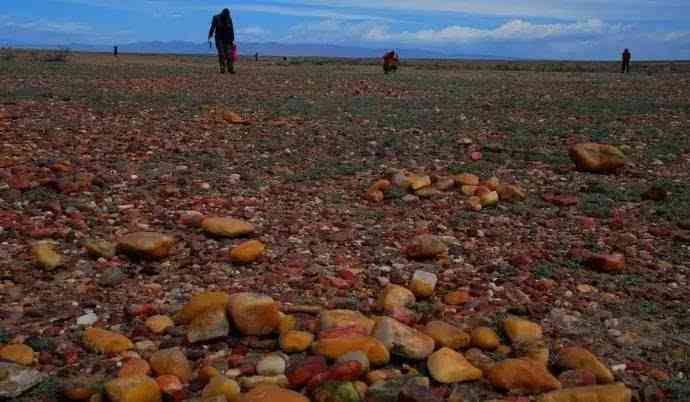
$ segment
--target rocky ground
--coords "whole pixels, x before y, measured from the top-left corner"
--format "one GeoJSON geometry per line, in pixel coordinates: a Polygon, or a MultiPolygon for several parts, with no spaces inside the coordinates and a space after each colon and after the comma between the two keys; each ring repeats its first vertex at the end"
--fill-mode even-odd
{"type": "Polygon", "coordinates": [[[65,62],[22,51],[0,56],[0,397],[20,401],[73,400],[143,402],[163,400],[240,401],[555,401],[690,401],[690,322],[688,280],[690,248],[690,65],[641,63],[631,76],[620,76],[614,64],[422,62],[405,63],[399,74],[384,77],[375,63],[316,60],[241,62],[236,76],[217,76],[211,57],[69,55],[65,62]]]}

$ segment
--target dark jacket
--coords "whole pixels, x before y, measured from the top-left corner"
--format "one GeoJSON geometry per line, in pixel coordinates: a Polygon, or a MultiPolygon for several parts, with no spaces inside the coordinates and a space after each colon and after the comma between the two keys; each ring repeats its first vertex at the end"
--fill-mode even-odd
{"type": "Polygon", "coordinates": [[[228,23],[224,24],[220,14],[213,16],[211,27],[209,33],[209,38],[215,34],[216,40],[221,40],[225,41],[234,42],[235,38],[233,22],[231,17],[228,18],[228,23]]]}

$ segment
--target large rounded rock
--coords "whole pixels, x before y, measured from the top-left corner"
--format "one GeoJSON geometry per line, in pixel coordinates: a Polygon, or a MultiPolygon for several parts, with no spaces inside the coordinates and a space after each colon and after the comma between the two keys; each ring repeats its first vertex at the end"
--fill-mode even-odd
{"type": "Polygon", "coordinates": [[[309,399],[299,393],[281,388],[278,386],[270,384],[262,384],[255,387],[247,393],[240,396],[237,402],[309,402],[309,399]]]}
{"type": "Polygon", "coordinates": [[[169,256],[171,250],[175,243],[174,238],[157,232],[139,232],[126,235],[119,239],[116,250],[120,253],[143,259],[157,260],[165,258],[169,256]]]}
{"type": "Polygon", "coordinates": [[[237,329],[244,335],[267,335],[277,330],[280,324],[280,317],[279,304],[269,296],[248,292],[231,295],[229,302],[228,310],[237,329]]]}
{"type": "Polygon", "coordinates": [[[584,348],[578,347],[568,347],[560,350],[555,364],[558,368],[566,370],[570,369],[574,370],[579,369],[584,369],[588,370],[594,374],[598,383],[603,384],[613,383],[614,377],[611,371],[593,354],[584,348]]]}
{"type": "Polygon", "coordinates": [[[155,352],[151,357],[149,362],[153,371],[159,375],[165,375],[167,374],[174,375],[180,379],[183,383],[187,383],[191,380],[193,372],[192,365],[185,355],[183,351],[178,348],[172,348],[155,352]]]}
{"type": "Polygon", "coordinates": [[[569,153],[578,170],[583,171],[597,173],[608,173],[615,172],[624,167],[626,158],[622,151],[614,146],[604,144],[590,143],[582,143],[574,146],[570,149],[569,153]]]}
{"type": "Polygon", "coordinates": [[[404,251],[408,258],[419,260],[430,259],[436,258],[448,253],[448,246],[437,236],[426,234],[415,237],[407,246],[404,251]]]}
{"type": "Polygon", "coordinates": [[[425,333],[434,339],[437,347],[446,347],[452,349],[467,348],[470,343],[471,336],[457,327],[442,321],[431,321],[424,327],[424,333],[425,333]]]}
{"type": "Polygon", "coordinates": [[[482,376],[482,371],[467,361],[463,355],[451,349],[444,347],[432,354],[427,361],[427,365],[432,376],[437,382],[448,384],[461,382],[479,380],[482,376]]]}
{"type": "Polygon", "coordinates": [[[134,346],[130,339],[123,335],[115,332],[99,328],[92,328],[85,329],[83,336],[83,341],[86,347],[92,351],[110,355],[119,353],[133,348],[134,346]]]}
{"type": "Polygon", "coordinates": [[[427,358],[435,349],[435,342],[433,338],[390,317],[381,317],[376,322],[372,335],[381,341],[393,354],[414,360],[422,360],[427,358]]]}
{"type": "Polygon", "coordinates": [[[371,364],[377,366],[383,365],[388,363],[390,359],[390,355],[386,345],[376,338],[367,336],[353,336],[349,337],[331,338],[319,340],[312,345],[312,349],[314,353],[321,355],[334,360],[345,354],[350,352],[361,351],[366,353],[371,364]]]}
{"type": "Polygon", "coordinates": [[[26,345],[22,344],[11,344],[0,348],[0,360],[3,360],[26,366],[32,365],[34,358],[34,352],[32,348],[26,345]]]}
{"type": "Polygon", "coordinates": [[[547,369],[543,364],[529,359],[508,359],[494,365],[486,374],[491,384],[497,388],[515,393],[523,393],[534,395],[562,388],[561,384],[547,369]]]}
{"type": "Polygon", "coordinates": [[[116,378],[105,385],[105,390],[108,397],[111,402],[160,402],[162,398],[161,392],[158,383],[150,377],[141,374],[132,376],[116,378]]]}
{"type": "Polygon", "coordinates": [[[223,292],[203,292],[195,295],[191,298],[190,302],[185,305],[174,317],[175,322],[182,324],[187,324],[198,316],[207,311],[214,310],[225,310],[230,300],[230,294],[223,292]]]}
{"type": "Polygon", "coordinates": [[[472,330],[471,335],[471,342],[472,346],[476,347],[482,350],[492,351],[497,349],[501,344],[501,340],[493,329],[488,327],[477,327],[472,330]]]}
{"type": "Polygon", "coordinates": [[[255,229],[251,223],[242,220],[226,217],[210,217],[202,220],[201,225],[202,229],[207,233],[214,236],[234,238],[248,235],[253,233],[255,229]]]}
{"type": "Polygon", "coordinates": [[[374,321],[359,312],[351,310],[337,309],[335,310],[324,310],[319,314],[320,330],[325,330],[354,327],[360,329],[365,335],[370,335],[375,323],[374,321]]]}
{"type": "Polygon", "coordinates": [[[537,398],[538,402],[632,402],[632,391],[623,384],[619,383],[617,384],[577,387],[554,391],[542,395],[537,398]]]}

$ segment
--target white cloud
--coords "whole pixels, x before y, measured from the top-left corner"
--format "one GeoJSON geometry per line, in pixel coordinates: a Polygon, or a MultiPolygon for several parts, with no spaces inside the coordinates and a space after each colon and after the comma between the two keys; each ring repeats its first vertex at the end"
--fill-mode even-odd
{"type": "Polygon", "coordinates": [[[292,30],[289,39],[321,42],[348,41],[386,42],[411,44],[446,45],[496,41],[531,41],[570,38],[591,37],[621,33],[632,28],[619,24],[610,24],[598,19],[592,19],[572,23],[538,24],[519,19],[515,19],[492,29],[486,29],[455,25],[436,30],[430,29],[411,31],[393,32],[389,26],[368,22],[355,24],[334,20],[323,20],[316,23],[299,25],[292,30]]]}

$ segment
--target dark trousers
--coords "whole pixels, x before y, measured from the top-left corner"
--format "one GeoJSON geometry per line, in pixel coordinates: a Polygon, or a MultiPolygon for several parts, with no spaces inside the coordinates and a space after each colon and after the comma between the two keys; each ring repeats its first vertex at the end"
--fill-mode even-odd
{"type": "Polygon", "coordinates": [[[630,61],[626,60],[625,59],[622,63],[622,73],[629,73],[630,71],[630,61]]]}
{"type": "Polygon", "coordinates": [[[222,39],[216,38],[215,40],[221,72],[224,72],[227,66],[228,71],[234,71],[234,64],[231,53],[231,44],[229,40],[222,39]]]}

